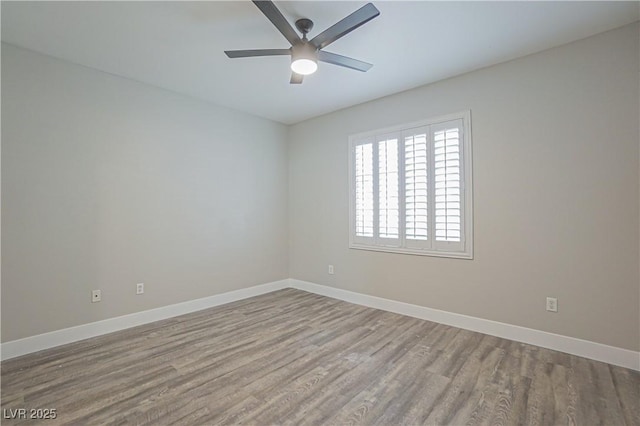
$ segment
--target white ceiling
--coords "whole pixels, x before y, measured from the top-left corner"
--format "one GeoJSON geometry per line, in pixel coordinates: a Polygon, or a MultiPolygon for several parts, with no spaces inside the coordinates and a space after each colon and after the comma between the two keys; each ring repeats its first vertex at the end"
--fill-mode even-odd
{"type": "MultiPolygon", "coordinates": [[[[229,2],[2,2],[2,41],[94,68],[200,98],[221,105],[288,124],[539,51],[625,25],[639,19],[639,2],[430,2],[374,1],[380,16],[329,46],[325,50],[373,63],[374,67],[366,74],[321,62],[317,73],[306,78],[302,85],[290,85],[289,57],[227,59],[222,50],[265,48],[289,48],[287,41],[250,1],[229,2]]],[[[302,16],[316,22],[310,38],[365,4],[361,2],[275,1],[291,25],[302,16]]]]}

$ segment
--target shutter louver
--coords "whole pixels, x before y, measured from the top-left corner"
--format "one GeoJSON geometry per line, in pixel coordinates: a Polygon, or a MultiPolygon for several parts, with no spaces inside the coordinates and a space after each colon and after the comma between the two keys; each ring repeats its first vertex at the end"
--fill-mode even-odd
{"type": "Polygon", "coordinates": [[[427,152],[427,137],[426,133],[421,133],[412,134],[404,137],[405,157],[405,174],[404,178],[405,192],[405,238],[408,240],[419,240],[426,241],[428,237],[428,192],[427,188],[428,180],[427,169],[428,165],[427,152]]]}
{"type": "Polygon", "coordinates": [[[398,239],[399,235],[399,197],[398,148],[398,138],[389,138],[378,141],[378,197],[379,225],[378,238],[398,239]]]}
{"type": "Polygon", "coordinates": [[[461,126],[453,122],[441,127],[433,132],[435,192],[435,240],[445,242],[461,242],[461,174],[460,159],[461,126]]]}
{"type": "Polygon", "coordinates": [[[373,219],[374,215],[373,188],[373,143],[359,144],[355,148],[355,226],[356,236],[361,237],[373,237],[374,223],[373,219]]]}

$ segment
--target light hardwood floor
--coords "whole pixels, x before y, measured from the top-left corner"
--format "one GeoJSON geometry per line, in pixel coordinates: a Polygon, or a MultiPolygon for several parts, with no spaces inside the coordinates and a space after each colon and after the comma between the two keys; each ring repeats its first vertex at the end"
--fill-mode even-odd
{"type": "MultiPolygon", "coordinates": [[[[260,424],[432,424],[436,425],[491,424],[546,425],[562,424],[595,425],[640,425],[640,373],[627,369],[503,339],[347,303],[293,289],[288,289],[2,362],[1,403],[3,410],[22,408],[56,408],[58,418],[41,424],[260,424]]],[[[3,424],[9,425],[21,422],[4,419],[3,424]]]]}

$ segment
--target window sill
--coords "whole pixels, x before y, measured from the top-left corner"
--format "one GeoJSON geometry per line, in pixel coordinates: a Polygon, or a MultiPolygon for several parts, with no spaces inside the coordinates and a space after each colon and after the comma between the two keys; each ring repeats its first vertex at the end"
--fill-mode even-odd
{"type": "Polygon", "coordinates": [[[439,257],[460,259],[473,260],[473,252],[454,252],[438,251],[406,248],[373,246],[350,243],[349,248],[352,249],[370,251],[383,252],[399,254],[413,255],[424,256],[439,257]]]}

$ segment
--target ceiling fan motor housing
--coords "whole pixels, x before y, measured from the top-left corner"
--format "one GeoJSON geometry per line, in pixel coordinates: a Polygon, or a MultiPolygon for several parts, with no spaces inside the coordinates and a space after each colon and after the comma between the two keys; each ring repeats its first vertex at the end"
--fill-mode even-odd
{"type": "Polygon", "coordinates": [[[306,41],[297,44],[291,47],[292,56],[292,60],[303,59],[309,59],[317,62],[318,56],[318,49],[312,44],[306,41]]]}

